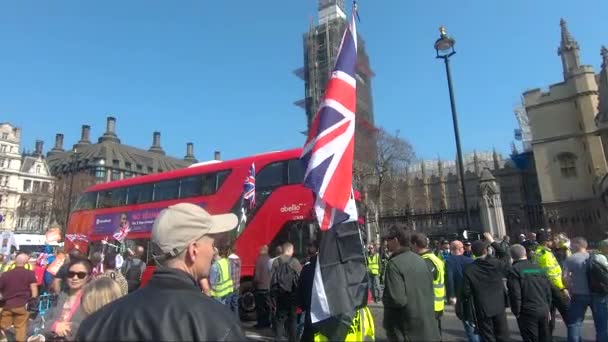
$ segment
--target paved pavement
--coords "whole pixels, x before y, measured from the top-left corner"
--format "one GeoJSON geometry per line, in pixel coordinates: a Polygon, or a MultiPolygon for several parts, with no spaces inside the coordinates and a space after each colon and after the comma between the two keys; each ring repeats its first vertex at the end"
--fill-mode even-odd
{"type": "MultiPolygon", "coordinates": [[[[466,341],[466,338],[461,321],[455,315],[453,306],[447,306],[442,323],[443,327],[442,332],[444,341],[466,341]]],[[[270,329],[259,330],[252,327],[256,322],[243,322],[245,328],[247,337],[252,341],[273,341],[272,333],[270,329]]],[[[376,332],[376,341],[382,341],[386,340],[386,335],[382,325],[383,310],[381,304],[371,304],[370,307],[374,316],[376,332]]],[[[593,322],[589,310],[586,319],[583,325],[583,341],[593,341],[595,337],[593,322]]],[[[511,334],[510,338],[514,341],[521,341],[521,339],[515,318],[508,310],[508,321],[511,334]]],[[[558,319],[554,336],[554,341],[566,341],[567,334],[565,325],[561,319],[558,319]]]]}

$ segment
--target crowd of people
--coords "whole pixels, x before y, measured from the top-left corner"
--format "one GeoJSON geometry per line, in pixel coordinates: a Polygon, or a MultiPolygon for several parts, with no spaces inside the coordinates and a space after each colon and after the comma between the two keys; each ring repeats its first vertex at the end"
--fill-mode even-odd
{"type": "MultiPolygon", "coordinates": [[[[0,324],[3,334],[13,334],[16,341],[112,341],[198,340],[231,341],[246,340],[239,318],[241,262],[231,245],[217,238],[238,226],[238,218],[234,214],[211,215],[197,205],[182,203],[163,210],[154,223],[149,252],[136,245],[123,259],[110,249],[91,251],[86,256],[76,248],[67,254],[44,251],[32,265],[29,254],[19,253],[0,263],[0,289],[2,308],[0,324]],[[145,287],[139,287],[147,263],[143,260],[147,251],[159,265],[145,287]],[[37,312],[42,306],[43,297],[49,303],[47,312],[37,312]]],[[[608,240],[599,241],[597,251],[589,252],[587,241],[580,237],[569,239],[562,234],[553,236],[549,230],[520,236],[514,245],[505,237],[499,242],[487,233],[479,240],[431,241],[423,234],[392,226],[382,237],[382,243],[373,243],[367,246],[366,258],[370,293],[369,300],[384,308],[383,326],[390,341],[442,341],[442,317],[447,305],[453,305],[469,341],[508,341],[510,336],[507,320],[507,309],[515,316],[523,341],[552,341],[558,311],[567,327],[569,341],[581,341],[581,328],[587,309],[591,308],[598,341],[608,341],[608,240]]],[[[261,246],[255,268],[253,280],[258,329],[272,328],[276,340],[318,341],[311,317],[311,298],[318,249],[310,245],[302,262],[294,258],[294,245],[286,242],[275,247],[271,256],[268,246],[261,246]]],[[[362,340],[365,336],[349,336],[348,340],[362,340]]]]}

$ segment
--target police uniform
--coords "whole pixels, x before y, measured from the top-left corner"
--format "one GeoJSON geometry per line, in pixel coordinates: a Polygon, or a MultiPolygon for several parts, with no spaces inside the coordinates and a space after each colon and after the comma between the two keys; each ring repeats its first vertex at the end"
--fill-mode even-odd
{"type": "Polygon", "coordinates": [[[561,316],[566,320],[567,308],[567,302],[564,298],[563,293],[566,289],[562,279],[562,270],[557,260],[551,250],[542,244],[550,239],[544,231],[537,234],[537,241],[539,244],[535,249],[533,255],[533,259],[540,268],[544,270],[552,286],[552,303],[550,315],[550,331],[553,332],[555,325],[556,308],[560,312],[561,316]]]}

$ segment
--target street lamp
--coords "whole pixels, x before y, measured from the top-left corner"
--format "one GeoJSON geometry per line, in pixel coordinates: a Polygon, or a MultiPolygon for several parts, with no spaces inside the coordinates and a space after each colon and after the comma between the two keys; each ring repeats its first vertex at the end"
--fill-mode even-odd
{"type": "Polygon", "coordinates": [[[466,213],[466,230],[471,229],[470,224],[471,223],[465,184],[465,177],[463,160],[460,139],[457,115],[454,96],[449,58],[456,53],[454,49],[455,40],[447,35],[445,27],[441,26],[439,30],[440,32],[440,37],[436,41],[434,45],[436,52],[436,58],[444,60],[446,70],[449,93],[454,131],[456,145],[462,191],[464,208],[466,213]]]}

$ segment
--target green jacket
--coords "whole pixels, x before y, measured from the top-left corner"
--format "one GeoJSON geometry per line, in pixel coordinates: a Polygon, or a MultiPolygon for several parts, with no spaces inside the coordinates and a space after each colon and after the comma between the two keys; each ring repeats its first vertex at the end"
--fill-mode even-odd
{"type": "Polygon", "coordinates": [[[389,340],[412,341],[436,341],[440,340],[437,322],[435,317],[434,306],[433,278],[425,261],[418,255],[407,249],[394,252],[388,261],[385,273],[385,286],[383,298],[384,310],[384,320],[383,324],[389,340]]]}

